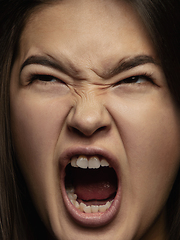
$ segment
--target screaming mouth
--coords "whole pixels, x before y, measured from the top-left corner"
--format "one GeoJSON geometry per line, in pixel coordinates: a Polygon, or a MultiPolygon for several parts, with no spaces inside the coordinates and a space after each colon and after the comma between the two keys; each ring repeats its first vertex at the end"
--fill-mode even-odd
{"type": "Polygon", "coordinates": [[[67,166],[66,169],[65,186],[67,195],[72,204],[80,211],[86,213],[91,213],[106,212],[110,207],[116,195],[118,186],[117,180],[117,176],[115,171],[109,164],[106,159],[99,155],[95,156],[91,156],[79,155],[80,156],[75,156],[71,158],[70,162],[67,166]]]}

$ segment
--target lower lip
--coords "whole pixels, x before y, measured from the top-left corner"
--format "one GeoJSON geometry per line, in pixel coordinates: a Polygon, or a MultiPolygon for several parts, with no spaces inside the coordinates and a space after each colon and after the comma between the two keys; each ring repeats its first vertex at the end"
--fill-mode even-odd
{"type": "Polygon", "coordinates": [[[66,193],[66,192],[63,180],[62,187],[62,189],[61,187],[64,203],[68,213],[72,218],[72,219],[80,225],[86,227],[101,227],[113,221],[113,220],[117,214],[118,211],[120,207],[121,198],[121,194],[120,187],[118,187],[118,190],[113,202],[108,210],[106,210],[103,214],[102,212],[94,213],[84,213],[82,212],[73,205],[70,201],[66,193]]]}

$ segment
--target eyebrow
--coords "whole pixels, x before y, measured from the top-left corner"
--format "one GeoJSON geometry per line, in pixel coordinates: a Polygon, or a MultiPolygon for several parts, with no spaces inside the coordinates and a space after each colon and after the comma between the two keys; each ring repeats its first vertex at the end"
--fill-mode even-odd
{"type": "Polygon", "coordinates": [[[32,55],[34,56],[31,56],[25,60],[21,67],[20,72],[24,69],[23,68],[27,66],[32,64],[36,64],[53,68],[66,74],[71,75],[78,75],[79,70],[77,70],[73,64],[69,63],[68,65],[64,63],[61,61],[55,61],[52,57],[46,56],[32,55]]]}
{"type": "Polygon", "coordinates": [[[105,73],[103,77],[106,79],[110,78],[121,73],[129,70],[133,68],[137,67],[141,65],[149,64],[153,64],[158,66],[159,65],[152,56],[146,55],[139,55],[131,58],[123,59],[119,62],[118,63],[114,68],[109,70],[105,73]]]}
{"type": "MultiPolygon", "coordinates": [[[[22,65],[20,71],[20,73],[23,69],[25,67],[32,64],[36,64],[53,68],[66,74],[75,77],[79,78],[81,71],[75,67],[74,63],[69,62],[66,64],[61,61],[56,62],[54,59],[48,56],[43,56],[33,55],[26,59],[24,63],[22,65]]],[[[138,66],[143,65],[150,63],[152,64],[159,65],[152,56],[146,55],[137,55],[137,56],[130,58],[123,59],[117,63],[115,67],[107,70],[103,73],[101,74],[97,74],[104,79],[108,79],[123,72],[127,71],[138,66]]]]}

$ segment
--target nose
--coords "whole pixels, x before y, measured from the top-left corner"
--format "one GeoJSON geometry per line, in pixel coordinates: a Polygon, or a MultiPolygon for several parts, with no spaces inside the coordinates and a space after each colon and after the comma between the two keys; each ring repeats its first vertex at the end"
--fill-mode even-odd
{"type": "Polygon", "coordinates": [[[100,100],[101,99],[96,99],[91,96],[91,97],[79,100],[69,113],[67,121],[67,123],[69,130],[74,132],[74,133],[89,137],[98,132],[104,131],[102,132],[104,132],[109,130],[111,125],[111,118],[109,113],[105,106],[104,106],[100,100]]]}

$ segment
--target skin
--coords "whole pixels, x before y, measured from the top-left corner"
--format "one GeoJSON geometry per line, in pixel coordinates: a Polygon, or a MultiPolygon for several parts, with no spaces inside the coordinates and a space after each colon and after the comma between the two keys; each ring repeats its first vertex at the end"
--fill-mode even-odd
{"type": "Polygon", "coordinates": [[[175,107],[157,56],[150,39],[140,19],[131,7],[126,3],[119,1],[64,0],[55,5],[46,6],[34,12],[27,23],[20,40],[20,49],[12,70],[10,89],[11,123],[14,146],[18,162],[21,169],[35,205],[43,221],[51,233],[59,240],[91,240],[95,239],[104,240],[127,240],[148,239],[159,240],[166,238],[166,217],[165,204],[173,184],[179,166],[180,150],[179,112],[175,107]],[[92,228],[84,227],[77,223],[68,215],[63,202],[60,184],[60,171],[62,167],[61,153],[72,147],[91,147],[103,149],[114,155],[118,159],[117,170],[121,175],[121,187],[122,191],[121,204],[116,216],[110,223],[99,228],[92,228]],[[125,70],[112,76],[110,74],[120,61],[128,60],[139,55],[148,55],[154,59],[154,63],[145,63],[125,70]],[[66,71],[38,64],[27,64],[21,71],[21,67],[25,60],[34,55],[42,56],[62,64],[66,66],[66,71]],[[152,76],[153,83],[144,77],[141,82],[125,83],[123,80],[136,75],[144,75],[145,73],[152,76]],[[55,80],[46,82],[36,79],[31,83],[28,82],[31,74],[53,75],[55,80]]]}

